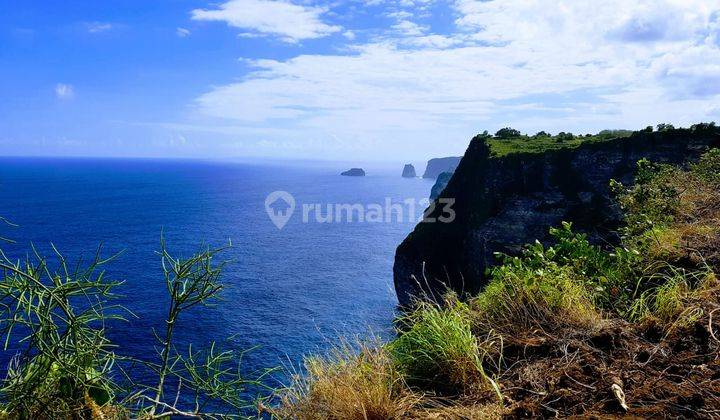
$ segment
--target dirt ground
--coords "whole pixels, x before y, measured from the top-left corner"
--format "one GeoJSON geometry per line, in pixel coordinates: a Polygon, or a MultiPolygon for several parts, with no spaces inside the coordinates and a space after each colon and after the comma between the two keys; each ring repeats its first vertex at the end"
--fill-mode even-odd
{"type": "Polygon", "coordinates": [[[691,325],[668,335],[652,324],[632,325],[620,320],[609,320],[597,331],[591,334],[565,335],[562,339],[538,332],[505,348],[505,363],[510,367],[499,379],[505,400],[503,415],[510,418],[564,417],[593,418],[625,417],[630,418],[667,417],[690,418],[720,418],[720,355],[718,351],[720,343],[720,305],[708,304],[703,316],[691,325]],[[627,409],[623,408],[614,388],[623,391],[627,409]]]}

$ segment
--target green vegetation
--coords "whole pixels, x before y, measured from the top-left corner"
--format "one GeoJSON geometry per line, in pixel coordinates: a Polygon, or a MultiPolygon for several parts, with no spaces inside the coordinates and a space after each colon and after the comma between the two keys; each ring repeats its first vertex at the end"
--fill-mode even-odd
{"type": "MultiPolygon", "coordinates": [[[[500,331],[510,333],[513,328],[526,329],[536,327],[535,323],[586,326],[591,325],[599,316],[593,304],[592,293],[586,285],[585,278],[571,265],[557,262],[565,258],[554,248],[544,249],[541,244],[537,243],[526,250],[526,256],[522,258],[507,258],[505,263],[493,270],[491,280],[483,292],[471,301],[478,322],[500,331]]],[[[592,257],[596,256],[588,253],[592,257]]]]}
{"type": "Polygon", "coordinates": [[[494,156],[503,156],[515,153],[541,153],[550,150],[568,149],[577,147],[583,143],[601,142],[619,138],[628,137],[634,132],[626,130],[606,130],[594,135],[587,135],[577,136],[570,133],[561,132],[554,136],[542,130],[533,136],[523,134],[519,131],[511,128],[503,128],[496,133],[495,136],[491,136],[486,132],[475,137],[481,138],[487,141],[494,156]]]}
{"type": "Polygon", "coordinates": [[[3,417],[16,419],[79,419],[196,417],[213,418],[238,417],[251,403],[241,397],[249,385],[259,385],[263,374],[251,380],[242,377],[238,364],[241,356],[233,352],[219,350],[215,343],[210,343],[206,350],[179,352],[173,342],[174,330],[180,327],[181,314],[191,307],[210,303],[223,288],[219,280],[222,264],[215,264],[214,259],[221,249],[205,249],[186,259],[174,258],[167,250],[163,241],[160,256],[169,297],[168,315],[164,334],[155,333],[159,349],[159,358],[137,359],[122,355],[122,346],[109,341],[105,334],[108,322],[122,322],[130,313],[113,302],[121,282],[106,279],[103,267],[114,258],[102,259],[99,252],[86,268],[74,268],[56,251],[57,268],[53,269],[49,261],[38,254],[24,262],[14,262],[0,252],[2,279],[0,283],[0,325],[6,351],[12,349],[17,355],[8,368],[8,373],[0,388],[3,417]],[[154,373],[155,383],[136,383],[127,372],[141,368],[154,373]],[[210,406],[231,411],[215,413],[210,406]]]}
{"type": "Polygon", "coordinates": [[[688,129],[676,128],[669,124],[659,124],[655,130],[652,126],[639,131],[623,130],[603,130],[596,134],[577,135],[563,132],[554,135],[541,131],[534,135],[523,134],[519,131],[508,127],[501,129],[493,137],[486,132],[477,135],[475,139],[482,139],[486,140],[493,156],[504,156],[516,153],[542,153],[546,151],[565,149],[572,149],[587,143],[600,143],[620,138],[626,138],[644,133],[656,131],[667,134],[675,134],[705,132],[716,129],[715,123],[700,123],[692,126],[688,129]]]}
{"type": "Polygon", "coordinates": [[[490,271],[490,282],[480,294],[463,303],[450,293],[441,303],[420,302],[398,321],[398,337],[388,343],[362,347],[359,354],[344,347],[342,357],[320,362],[312,358],[301,388],[296,384],[285,391],[281,410],[302,419],[429,418],[478,418],[610,415],[625,413],[624,403],[639,417],[671,415],[709,417],[720,408],[718,402],[720,366],[714,360],[720,346],[712,316],[720,311],[720,283],[715,275],[720,266],[720,153],[712,150],[687,169],[639,161],[636,184],[629,188],[613,181],[612,186],[626,219],[621,245],[610,249],[591,244],[585,235],[573,232],[569,222],[551,230],[553,245],[530,244],[519,257],[499,256],[504,262],[490,271]],[[363,372],[380,372],[368,379],[363,372]],[[379,388],[383,398],[372,397],[379,388]],[[691,397],[699,402],[681,404],[691,397]],[[663,357],[653,355],[662,347],[663,357]],[[702,373],[695,368],[699,363],[704,366],[702,373]]]}
{"type": "Polygon", "coordinates": [[[454,299],[448,299],[446,307],[423,303],[415,311],[400,319],[402,334],[389,345],[389,351],[400,370],[410,383],[417,383],[438,389],[449,388],[453,389],[473,384],[484,378],[477,340],[472,333],[468,306],[454,299]]]}

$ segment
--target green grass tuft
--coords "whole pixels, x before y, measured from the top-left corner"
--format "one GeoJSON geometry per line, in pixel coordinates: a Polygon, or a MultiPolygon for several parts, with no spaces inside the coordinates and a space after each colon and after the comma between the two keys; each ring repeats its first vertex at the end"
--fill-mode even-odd
{"type": "Polygon", "coordinates": [[[472,333],[469,308],[466,304],[451,298],[447,300],[445,308],[422,302],[415,311],[400,319],[401,329],[406,328],[387,348],[401,371],[406,374],[409,383],[436,389],[463,388],[470,384],[478,384],[485,376],[483,370],[478,340],[472,333]]]}

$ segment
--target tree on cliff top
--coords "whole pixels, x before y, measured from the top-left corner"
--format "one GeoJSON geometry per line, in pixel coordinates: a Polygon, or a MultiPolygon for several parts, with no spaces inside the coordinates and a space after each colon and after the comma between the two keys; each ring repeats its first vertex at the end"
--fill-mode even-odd
{"type": "Polygon", "coordinates": [[[506,127],[499,130],[495,133],[495,138],[506,139],[517,138],[521,136],[521,132],[518,130],[508,127],[506,127]]]}

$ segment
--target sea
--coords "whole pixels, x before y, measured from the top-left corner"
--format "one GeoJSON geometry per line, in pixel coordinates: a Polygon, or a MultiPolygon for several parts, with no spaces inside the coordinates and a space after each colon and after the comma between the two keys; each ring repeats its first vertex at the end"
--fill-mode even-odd
{"type": "MultiPolygon", "coordinates": [[[[0,247],[10,259],[34,258],[34,253],[47,257],[51,267],[57,263],[53,247],[71,264],[83,265],[92,259],[99,248],[103,257],[119,254],[105,266],[107,279],[123,281],[113,302],[126,308],[126,321],[113,321],[107,326],[109,339],[118,346],[115,353],[147,359],[157,357],[158,343],[152,330],[164,331],[168,301],[159,252],[162,235],[171,254],[186,257],[202,247],[228,247],[215,258],[226,263],[220,276],[224,287],[217,301],[182,314],[176,329],[176,348],[182,352],[192,344],[195,350],[215,341],[222,348],[244,353],[241,368],[249,373],[279,366],[275,379],[285,382],[288,372],[300,369],[304,357],[325,352],[342,338],[391,337],[397,303],[391,278],[395,248],[418,222],[432,187],[432,180],[401,178],[403,163],[366,165],[367,177],[347,177],[338,175],[350,165],[342,162],[251,162],[148,159],[42,158],[0,158],[0,215],[17,226],[0,224],[0,237],[13,239],[15,243],[0,243],[0,247]],[[279,209],[266,198],[278,190],[274,197],[293,202],[279,209]]],[[[5,367],[14,353],[11,349],[0,353],[0,366],[5,367]]]]}

